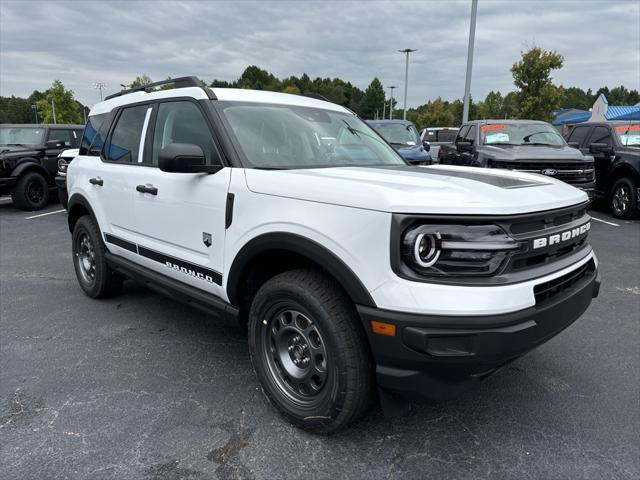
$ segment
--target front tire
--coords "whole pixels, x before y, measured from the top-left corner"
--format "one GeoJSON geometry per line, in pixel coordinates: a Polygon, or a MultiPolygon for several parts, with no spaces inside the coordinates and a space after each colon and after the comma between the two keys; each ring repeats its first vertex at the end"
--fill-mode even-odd
{"type": "Polygon", "coordinates": [[[17,183],[13,189],[11,194],[14,205],[18,208],[25,211],[33,211],[40,210],[48,204],[49,198],[49,186],[44,176],[39,173],[34,171],[30,171],[20,176],[17,183]]]}
{"type": "Polygon", "coordinates": [[[261,287],[252,303],[249,314],[249,344],[252,362],[264,392],[276,409],[294,424],[306,430],[321,433],[329,433],[342,429],[363,415],[374,398],[373,390],[374,384],[372,362],[365,335],[353,305],[333,279],[317,270],[305,269],[282,273],[269,280],[261,287]]]}
{"type": "Polygon", "coordinates": [[[83,216],[75,224],[72,237],[72,251],[74,267],[79,284],[86,295],[92,298],[101,298],[109,296],[117,292],[121,285],[122,281],[110,268],[106,261],[106,248],[102,240],[99,229],[94,219],[89,216],[83,216]]]}
{"type": "Polygon", "coordinates": [[[635,183],[632,179],[624,177],[616,181],[611,191],[610,202],[610,206],[613,216],[617,218],[627,219],[633,217],[637,209],[637,192],[635,183]]]}

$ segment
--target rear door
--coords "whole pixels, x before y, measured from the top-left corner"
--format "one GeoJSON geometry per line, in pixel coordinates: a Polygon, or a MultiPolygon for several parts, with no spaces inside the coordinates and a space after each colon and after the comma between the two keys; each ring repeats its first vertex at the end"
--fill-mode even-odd
{"type": "Polygon", "coordinates": [[[460,151],[458,150],[458,146],[460,142],[464,142],[466,133],[469,131],[470,125],[463,125],[458,132],[455,140],[454,147],[455,148],[447,149],[447,154],[444,159],[445,160],[443,163],[458,165],[460,164],[460,151]]]}
{"type": "Polygon", "coordinates": [[[604,152],[590,152],[590,145],[594,143],[602,143],[613,149],[613,138],[609,126],[597,126],[594,127],[588,140],[585,145],[584,151],[585,155],[592,155],[594,158],[596,174],[596,183],[598,191],[604,193],[606,190],[606,185],[607,175],[614,158],[610,153],[604,152]]]}
{"type": "Polygon", "coordinates": [[[195,144],[201,147],[210,166],[220,164],[221,156],[215,142],[210,123],[202,107],[198,102],[187,99],[158,102],[149,128],[147,143],[148,150],[143,158],[138,159],[139,165],[133,168],[135,181],[129,187],[133,193],[135,222],[132,227],[138,247],[139,263],[158,272],[223,297],[222,289],[223,253],[225,237],[225,215],[231,168],[223,168],[214,174],[163,172],[158,167],[158,153],[166,146],[173,143],[195,144]],[[135,189],[139,186],[152,189],[154,193],[139,192],[135,189]]]}

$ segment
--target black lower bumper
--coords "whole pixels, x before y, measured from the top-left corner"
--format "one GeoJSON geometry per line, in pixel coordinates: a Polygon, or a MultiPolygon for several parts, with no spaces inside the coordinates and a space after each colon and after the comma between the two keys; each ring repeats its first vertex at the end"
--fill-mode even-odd
{"type": "Polygon", "coordinates": [[[66,176],[56,176],[55,181],[58,191],[58,197],[60,202],[65,209],[69,208],[68,207],[68,194],[66,182],[66,176]]]}
{"type": "Polygon", "coordinates": [[[14,185],[17,183],[17,177],[13,177],[9,176],[10,177],[0,177],[0,194],[9,194],[14,185]]]}
{"type": "Polygon", "coordinates": [[[600,280],[594,263],[587,275],[568,289],[534,307],[512,313],[479,317],[435,316],[401,313],[360,306],[358,310],[368,335],[373,355],[375,359],[377,380],[380,388],[396,392],[408,398],[440,401],[455,397],[506,364],[542,344],[566,328],[581,316],[599,292],[600,280]],[[387,322],[396,325],[396,336],[389,336],[372,333],[371,321],[387,322]]]}

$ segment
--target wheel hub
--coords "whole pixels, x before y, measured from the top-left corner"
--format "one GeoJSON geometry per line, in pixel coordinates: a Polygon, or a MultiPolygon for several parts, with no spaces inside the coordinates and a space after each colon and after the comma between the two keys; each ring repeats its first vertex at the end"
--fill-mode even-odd
{"type": "Polygon", "coordinates": [[[93,243],[87,234],[82,234],[78,239],[76,254],[77,261],[80,273],[82,277],[86,282],[91,283],[95,280],[96,271],[95,250],[93,246],[93,243]]]}

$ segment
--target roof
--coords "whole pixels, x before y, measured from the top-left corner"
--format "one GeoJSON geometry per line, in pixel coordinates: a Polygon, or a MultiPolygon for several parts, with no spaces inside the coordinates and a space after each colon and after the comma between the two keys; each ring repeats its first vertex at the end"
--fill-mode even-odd
{"type": "MultiPolygon", "coordinates": [[[[257,90],[226,88],[207,88],[214,94],[218,101],[236,101],[298,106],[335,111],[352,114],[349,110],[339,105],[329,102],[304,96],[276,92],[257,90]]],[[[200,87],[184,87],[150,92],[136,91],[108,99],[95,105],[89,115],[92,116],[97,114],[106,113],[119,106],[148,101],[179,97],[189,97],[201,100],[209,99],[205,89],[200,87]]]]}
{"type": "Polygon", "coordinates": [[[366,120],[367,123],[373,125],[399,124],[407,126],[412,125],[414,123],[408,120],[403,120],[399,119],[397,120],[391,119],[389,120],[366,120]]]}
{"type": "Polygon", "coordinates": [[[640,106],[637,105],[633,106],[615,106],[609,105],[605,117],[609,120],[640,120],[640,106]]]}
{"type": "Polygon", "coordinates": [[[547,122],[542,121],[538,120],[516,119],[484,119],[482,120],[473,120],[464,123],[467,124],[475,124],[480,125],[497,123],[502,124],[547,124],[547,122]]]}
{"type": "Polygon", "coordinates": [[[44,128],[73,128],[84,129],[84,125],[66,124],[0,124],[0,127],[12,127],[10,128],[19,127],[44,128]]]}

